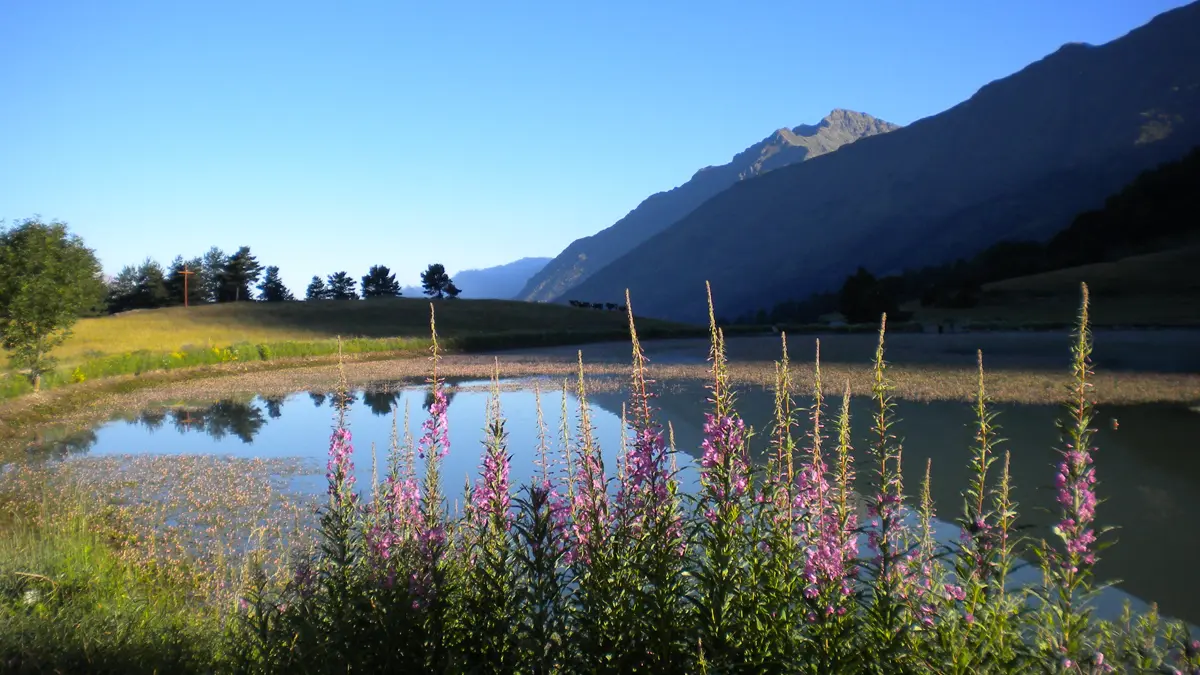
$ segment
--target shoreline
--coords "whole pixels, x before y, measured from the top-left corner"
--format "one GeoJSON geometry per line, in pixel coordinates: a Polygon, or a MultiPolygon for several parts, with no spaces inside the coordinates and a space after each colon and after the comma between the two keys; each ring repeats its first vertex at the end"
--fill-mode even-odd
{"type": "MultiPolygon", "coordinates": [[[[281,395],[299,391],[332,390],[337,384],[337,358],[319,357],[298,360],[222,365],[100,380],[0,403],[0,455],[8,455],[40,428],[83,429],[124,410],[139,409],[166,402],[211,401],[250,394],[281,395]]],[[[584,371],[592,386],[619,390],[630,371],[629,343],[609,342],[581,346],[448,355],[440,359],[439,377],[489,380],[498,359],[501,379],[573,378],[578,374],[577,352],[584,351],[584,371]]],[[[905,401],[971,401],[978,388],[974,354],[925,352],[925,363],[905,363],[905,352],[913,350],[900,335],[889,339],[899,343],[898,356],[889,355],[889,374],[895,386],[894,398],[905,401]]],[[[1194,406],[1200,399],[1200,372],[1109,371],[1098,366],[1092,394],[1098,405],[1161,403],[1194,406]]],[[[1012,354],[992,368],[985,350],[985,377],[990,399],[995,403],[1054,404],[1063,402],[1070,372],[1029,358],[1033,367],[1015,368],[1012,354]]],[[[429,376],[429,359],[411,354],[350,354],[342,360],[349,385],[357,389],[423,382],[429,376]]],[[[649,358],[648,374],[657,381],[702,381],[709,378],[706,339],[667,339],[643,343],[649,358]]],[[[827,389],[840,392],[847,382],[854,396],[868,395],[871,387],[869,352],[854,361],[843,360],[848,350],[874,341],[871,335],[847,344],[846,336],[822,336],[822,373],[827,389]]],[[[772,388],[775,376],[774,361],[765,355],[773,348],[778,354],[779,340],[774,336],[729,338],[729,374],[735,386],[772,388]]],[[[812,358],[796,358],[813,347],[794,339],[789,349],[796,397],[806,397],[813,368],[812,358]]]]}

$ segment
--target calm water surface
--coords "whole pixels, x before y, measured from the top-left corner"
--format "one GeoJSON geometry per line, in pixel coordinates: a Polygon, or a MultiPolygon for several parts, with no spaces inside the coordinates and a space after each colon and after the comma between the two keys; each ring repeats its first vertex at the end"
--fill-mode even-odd
{"type": "MultiPolygon", "coordinates": [[[[1098,575],[1122,581],[1106,598],[1109,610],[1127,596],[1157,601],[1164,614],[1200,624],[1200,587],[1188,581],[1200,552],[1200,413],[1183,406],[1146,405],[1100,408],[1096,441],[1101,524],[1118,526],[1118,544],[1104,552],[1098,575]]],[[[332,396],[322,393],[300,393],[278,398],[258,398],[199,406],[160,407],[115,419],[86,432],[62,437],[50,430],[31,445],[31,458],[65,458],[120,454],[215,454],[239,457],[300,457],[311,461],[312,471],[297,486],[315,492],[324,491],[324,464],[333,417],[332,396]]],[[[971,406],[956,402],[919,403],[899,401],[897,432],[903,442],[907,492],[915,493],[927,459],[932,459],[932,491],[939,517],[951,521],[961,507],[960,490],[967,484],[972,430],[971,406]]],[[[1058,407],[999,405],[1002,447],[1011,451],[1012,483],[1029,536],[1048,536],[1049,510],[1055,507],[1051,485],[1056,457],[1058,407]]],[[[412,434],[419,437],[428,402],[426,390],[396,387],[391,391],[355,392],[348,417],[356,448],[355,462],[359,486],[371,485],[371,443],[376,443],[379,467],[385,466],[394,410],[410,409],[412,434]]],[[[448,407],[451,450],[442,468],[450,500],[460,497],[464,481],[476,477],[488,395],[486,382],[459,382],[448,407]]],[[[662,422],[673,423],[683,483],[695,485],[706,393],[699,383],[669,383],[656,401],[662,422]]],[[[538,440],[535,394],[530,389],[502,392],[515,483],[535,475],[538,440]]],[[[593,423],[610,472],[620,448],[622,393],[589,394],[593,423]]],[[[764,390],[741,390],[738,399],[738,412],[757,429],[767,430],[773,408],[773,394],[764,390]]],[[[872,466],[864,452],[868,432],[869,401],[852,401],[861,490],[872,466]]],[[[553,390],[541,393],[543,413],[552,452],[559,453],[562,394],[553,390]]],[[[574,431],[578,421],[578,399],[567,395],[568,422],[574,431]]],[[[946,525],[941,536],[953,539],[956,530],[946,525]]],[[[758,437],[754,449],[762,451],[766,439],[758,437]]]]}

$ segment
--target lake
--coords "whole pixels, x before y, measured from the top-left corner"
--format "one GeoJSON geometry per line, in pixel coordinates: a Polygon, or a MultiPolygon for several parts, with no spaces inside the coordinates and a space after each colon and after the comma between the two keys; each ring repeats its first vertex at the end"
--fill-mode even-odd
{"type": "MultiPolygon", "coordinates": [[[[1096,441],[1100,524],[1118,526],[1116,546],[1104,551],[1096,573],[1102,578],[1121,580],[1118,591],[1107,596],[1109,606],[1126,595],[1158,602],[1164,614],[1200,624],[1200,587],[1179,581],[1200,555],[1200,413],[1181,405],[1110,406],[1098,410],[1096,441]]],[[[215,455],[248,458],[299,458],[307,468],[293,483],[298,490],[316,495],[324,492],[324,464],[334,415],[332,395],[325,392],[301,392],[285,396],[199,404],[166,404],[116,418],[87,431],[66,435],[47,429],[30,446],[30,459],[75,461],[81,458],[123,455],[215,455]]],[[[927,457],[932,459],[932,492],[940,519],[951,521],[961,507],[960,490],[967,484],[973,419],[971,407],[963,402],[897,402],[897,433],[903,441],[907,493],[916,494],[927,457]]],[[[1046,536],[1051,516],[1042,510],[1055,508],[1052,482],[1057,434],[1054,423],[1062,409],[1048,406],[996,405],[1003,449],[1010,449],[1013,492],[1030,536],[1046,536]]],[[[385,465],[395,410],[410,412],[412,434],[419,437],[426,414],[427,389],[396,383],[353,393],[347,420],[354,436],[357,483],[365,489],[371,484],[371,444],[376,443],[380,473],[385,465]]],[[[463,484],[477,475],[488,395],[488,382],[452,382],[448,411],[451,450],[443,465],[444,488],[452,504],[461,495],[463,484]]],[[[659,420],[672,422],[683,484],[695,485],[707,392],[699,382],[671,382],[659,387],[659,420]]],[[[536,475],[535,459],[539,442],[535,396],[528,382],[506,382],[502,397],[514,484],[536,475]]],[[[613,382],[588,395],[596,431],[609,472],[614,472],[621,445],[621,406],[628,398],[613,382]]],[[[563,399],[558,382],[545,379],[541,385],[542,411],[552,454],[559,454],[563,399]]],[[[737,410],[755,429],[767,430],[773,410],[773,393],[763,389],[740,389],[737,410]]],[[[865,490],[872,466],[865,452],[869,421],[869,400],[852,400],[860,490],[865,490]]],[[[568,425],[576,429],[578,400],[567,394],[568,425]]],[[[948,522],[939,530],[944,539],[956,536],[948,522]]],[[[757,453],[765,447],[765,434],[753,440],[757,453]]]]}

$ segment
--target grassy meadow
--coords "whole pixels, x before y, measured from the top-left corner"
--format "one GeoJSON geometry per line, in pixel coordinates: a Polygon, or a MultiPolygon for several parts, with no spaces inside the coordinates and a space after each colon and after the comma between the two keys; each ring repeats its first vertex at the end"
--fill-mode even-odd
{"type": "MultiPolygon", "coordinates": [[[[131,311],[112,316],[82,319],[76,324],[68,341],[52,355],[59,360],[58,370],[43,378],[44,389],[109,377],[223,364],[329,356],[341,349],[346,353],[422,353],[429,348],[429,299],[397,298],[364,300],[275,303],[228,303],[131,311]]],[[[628,336],[627,317],[620,312],[575,308],[561,305],[490,300],[450,300],[437,302],[437,327],[444,346],[453,351],[532,347],[623,339],[628,336]]],[[[645,320],[647,337],[678,337],[702,335],[702,330],[662,321],[645,320]]],[[[0,399],[29,393],[31,386],[19,373],[0,371],[0,399]]]]}
{"type": "MultiPolygon", "coordinates": [[[[424,340],[429,336],[429,300],[414,298],[276,303],[229,303],[148,310],[136,310],[108,317],[83,319],[75,326],[72,337],[56,354],[63,364],[74,364],[91,357],[144,350],[166,352],[193,347],[226,346],[243,342],[256,343],[327,340],[338,336],[370,338],[409,337],[424,340]]],[[[573,308],[561,305],[492,300],[437,301],[437,325],[440,336],[451,339],[482,335],[546,333],[582,333],[626,330],[627,319],[623,313],[573,308]]],[[[675,324],[646,320],[647,328],[666,328],[675,324]]]]}

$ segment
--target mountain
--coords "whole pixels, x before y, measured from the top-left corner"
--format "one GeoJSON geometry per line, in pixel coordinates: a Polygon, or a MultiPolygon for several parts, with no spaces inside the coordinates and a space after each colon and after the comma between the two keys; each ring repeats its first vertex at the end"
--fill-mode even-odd
{"type": "Polygon", "coordinates": [[[1017,238],[1045,240],[1066,226],[1078,212],[1096,208],[1143,170],[1179,157],[1200,141],[1200,15],[1200,1],[1163,13],[1144,25],[1102,46],[1070,44],[1008,77],[989,83],[960,105],[895,131],[865,138],[836,151],[737,183],[571,289],[571,298],[587,301],[619,301],[628,287],[639,314],[690,321],[705,320],[704,281],[711,280],[718,313],[729,316],[835,287],[860,264],[879,275],[970,255],[998,241],[1017,238]]]}
{"type": "Polygon", "coordinates": [[[531,277],[542,269],[552,259],[543,257],[527,257],[516,261],[494,267],[459,271],[451,276],[455,285],[462,290],[460,298],[481,299],[513,299],[531,277]]]}
{"type": "Polygon", "coordinates": [[[780,129],[760,142],[739,153],[726,165],[701,168],[688,182],[671,190],[651,195],[617,223],[594,235],[576,240],[528,281],[517,297],[524,300],[541,301],[565,298],[563,294],[605,266],[672,224],[712,197],[739,182],[780,168],[827,154],[862,138],[892,131],[898,126],[862,113],[836,109],[817,124],[780,129]]]}

